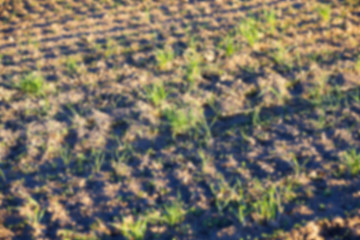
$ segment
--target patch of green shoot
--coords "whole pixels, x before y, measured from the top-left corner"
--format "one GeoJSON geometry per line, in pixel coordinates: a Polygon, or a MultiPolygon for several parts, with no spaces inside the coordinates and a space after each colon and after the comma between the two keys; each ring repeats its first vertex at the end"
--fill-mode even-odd
{"type": "Polygon", "coordinates": [[[22,92],[33,95],[40,95],[44,93],[44,87],[45,85],[43,77],[39,74],[32,72],[34,73],[30,73],[24,76],[20,79],[20,83],[18,85],[19,88],[22,92]]]}
{"type": "Polygon", "coordinates": [[[172,227],[182,222],[184,219],[186,212],[183,207],[180,201],[176,201],[176,202],[170,205],[165,206],[164,209],[164,214],[162,217],[163,221],[167,224],[172,227]]]}
{"type": "Polygon", "coordinates": [[[229,34],[223,39],[223,40],[220,44],[221,49],[223,49],[224,50],[227,57],[232,56],[235,52],[237,49],[236,43],[234,37],[229,34]]]}
{"type": "Polygon", "coordinates": [[[65,64],[66,68],[66,72],[70,75],[74,75],[79,73],[79,70],[80,68],[78,64],[76,59],[75,58],[70,56],[70,57],[67,58],[65,64]]]}
{"type": "Polygon", "coordinates": [[[190,85],[190,89],[194,86],[195,80],[200,77],[201,73],[200,62],[201,64],[201,58],[199,54],[197,52],[195,48],[190,48],[186,51],[185,55],[186,65],[186,79],[189,83],[190,85]]]}
{"type": "Polygon", "coordinates": [[[347,168],[349,173],[353,176],[355,176],[359,174],[360,172],[360,151],[359,154],[355,148],[353,148],[344,153],[343,157],[342,159],[345,164],[347,168]]]}
{"type": "Polygon", "coordinates": [[[329,23],[331,18],[331,12],[332,12],[330,4],[320,4],[316,9],[316,11],[324,22],[327,23],[329,23]]]}
{"type": "Polygon", "coordinates": [[[141,218],[140,218],[136,221],[130,221],[124,222],[121,224],[113,224],[114,227],[120,230],[125,239],[130,240],[141,240],[145,239],[145,235],[147,230],[147,223],[148,223],[147,219],[141,218]]]}
{"type": "Polygon", "coordinates": [[[268,27],[268,31],[273,34],[276,30],[276,21],[277,21],[276,17],[276,13],[274,9],[272,7],[270,10],[266,10],[265,8],[263,15],[264,14],[265,21],[268,27]]]}
{"type": "Polygon", "coordinates": [[[158,66],[160,70],[166,70],[170,69],[171,65],[171,63],[174,59],[175,58],[175,54],[172,48],[169,47],[161,50],[157,50],[155,53],[155,56],[158,66]]]}
{"type": "Polygon", "coordinates": [[[180,134],[185,134],[191,130],[200,121],[195,116],[192,109],[188,109],[182,108],[177,109],[171,108],[173,109],[166,109],[163,113],[164,116],[167,120],[170,126],[172,131],[173,137],[180,134]]]}
{"type": "Polygon", "coordinates": [[[258,22],[255,17],[249,17],[241,21],[236,30],[237,30],[237,34],[240,35],[247,40],[247,42],[250,46],[254,46],[254,45],[260,38],[260,30],[258,26],[258,22]]]}
{"type": "Polygon", "coordinates": [[[147,100],[151,102],[153,105],[157,106],[161,105],[162,102],[166,100],[168,94],[165,89],[163,83],[157,83],[159,84],[154,84],[145,87],[145,91],[147,100]]]}

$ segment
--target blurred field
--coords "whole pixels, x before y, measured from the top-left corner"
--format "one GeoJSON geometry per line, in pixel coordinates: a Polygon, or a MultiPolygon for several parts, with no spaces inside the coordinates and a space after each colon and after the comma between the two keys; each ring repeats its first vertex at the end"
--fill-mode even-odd
{"type": "Polygon", "coordinates": [[[155,1],[104,0],[0,0],[0,239],[125,239],[129,240],[156,239],[293,239],[360,239],[360,2],[355,0],[333,1],[269,0],[155,1]]]}

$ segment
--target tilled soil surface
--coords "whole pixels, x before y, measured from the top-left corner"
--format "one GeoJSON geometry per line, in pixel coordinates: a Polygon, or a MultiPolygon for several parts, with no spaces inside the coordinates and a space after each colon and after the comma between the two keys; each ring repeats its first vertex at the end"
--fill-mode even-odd
{"type": "Polygon", "coordinates": [[[0,239],[300,239],[360,239],[360,2],[352,0],[312,1],[290,0],[243,1],[217,0],[207,1],[47,0],[0,1],[0,239]]]}

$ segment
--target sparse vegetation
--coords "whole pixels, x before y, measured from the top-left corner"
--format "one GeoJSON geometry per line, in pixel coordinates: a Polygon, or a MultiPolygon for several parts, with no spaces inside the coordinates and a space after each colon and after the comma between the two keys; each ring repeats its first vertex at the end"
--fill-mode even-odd
{"type": "Polygon", "coordinates": [[[189,134],[191,129],[193,129],[202,121],[201,116],[197,116],[192,108],[177,108],[173,107],[175,108],[169,108],[164,110],[163,113],[164,116],[168,122],[168,123],[171,128],[173,137],[180,134],[189,134]]]}
{"type": "Polygon", "coordinates": [[[185,213],[186,213],[182,206],[182,203],[179,201],[169,205],[165,206],[164,209],[164,214],[162,218],[163,222],[169,225],[170,226],[174,226],[177,224],[181,223],[184,219],[185,213]]]}
{"type": "Polygon", "coordinates": [[[45,1],[27,0],[6,1],[8,6],[3,8],[0,0],[0,195],[0,239],[125,239],[129,240],[184,239],[325,239],[330,237],[342,239],[358,239],[356,227],[359,223],[360,125],[360,56],[359,2],[354,0],[338,1],[280,1],[268,0],[234,1],[173,1],[87,0],[84,4],[68,0],[45,1]]]}
{"type": "Polygon", "coordinates": [[[166,48],[162,50],[157,50],[156,53],[156,58],[158,66],[160,70],[167,70],[171,68],[172,61],[174,60],[175,56],[175,55],[174,51],[170,48],[166,48]]]}
{"type": "Polygon", "coordinates": [[[79,66],[77,61],[76,58],[72,57],[68,57],[65,62],[66,70],[68,74],[72,76],[77,74],[78,72],[79,74],[79,66]]]}
{"type": "Polygon", "coordinates": [[[282,212],[282,201],[280,193],[276,186],[272,186],[268,189],[266,189],[259,199],[252,204],[253,208],[254,208],[255,212],[261,221],[267,221],[274,220],[278,215],[278,214],[282,212]]]}
{"type": "Polygon", "coordinates": [[[329,22],[331,18],[331,14],[332,10],[330,5],[328,4],[320,4],[316,9],[317,12],[321,18],[325,23],[329,23],[329,22]]]}
{"type": "Polygon", "coordinates": [[[260,38],[261,35],[260,30],[258,25],[259,25],[258,21],[253,17],[252,16],[242,20],[239,25],[238,24],[237,31],[238,35],[242,36],[242,38],[246,39],[247,43],[252,47],[260,38]]]}
{"type": "Polygon", "coordinates": [[[127,221],[129,222],[123,222],[122,224],[118,225],[119,224],[114,224],[114,227],[118,228],[127,240],[141,240],[145,239],[145,235],[147,230],[147,220],[145,219],[139,219],[136,221],[130,220],[127,221]]]}
{"type": "Polygon", "coordinates": [[[274,9],[272,8],[269,10],[265,9],[263,14],[264,14],[265,23],[267,24],[268,30],[270,33],[274,34],[276,30],[276,21],[277,21],[276,17],[276,13],[274,9]]]}
{"type": "Polygon", "coordinates": [[[189,83],[191,88],[194,86],[195,82],[195,80],[199,78],[201,74],[201,66],[200,68],[201,59],[200,55],[197,52],[195,48],[189,48],[186,52],[184,57],[185,57],[186,64],[185,69],[186,73],[185,77],[186,79],[189,83]]]}
{"type": "Polygon", "coordinates": [[[354,176],[359,174],[360,172],[360,155],[355,148],[352,149],[344,153],[343,158],[343,160],[347,168],[349,173],[354,176]]]}
{"type": "Polygon", "coordinates": [[[45,83],[43,77],[37,73],[29,73],[21,78],[19,83],[18,86],[21,91],[28,94],[35,95],[40,95],[44,93],[44,89],[45,83]]]}
{"type": "Polygon", "coordinates": [[[355,68],[359,73],[360,71],[360,56],[358,56],[356,61],[355,68]]]}
{"type": "Polygon", "coordinates": [[[226,56],[229,57],[234,54],[237,49],[238,48],[234,38],[230,35],[232,34],[228,34],[223,40],[220,45],[221,47],[225,52],[226,56]]]}
{"type": "Polygon", "coordinates": [[[166,100],[168,94],[165,89],[163,83],[159,83],[157,84],[153,84],[145,88],[146,96],[146,97],[150,102],[156,106],[159,106],[162,102],[166,100]]]}

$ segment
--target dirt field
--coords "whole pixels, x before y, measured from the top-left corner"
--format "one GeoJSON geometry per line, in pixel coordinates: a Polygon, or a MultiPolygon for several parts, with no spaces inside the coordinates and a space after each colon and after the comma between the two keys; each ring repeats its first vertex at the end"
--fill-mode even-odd
{"type": "Polygon", "coordinates": [[[141,1],[119,0],[15,0],[6,5],[6,1],[0,1],[0,239],[124,239],[129,240],[156,239],[171,240],[232,239],[236,240],[267,239],[316,240],[325,239],[360,239],[360,2],[356,0],[308,1],[302,0],[195,0],[141,1]]]}

